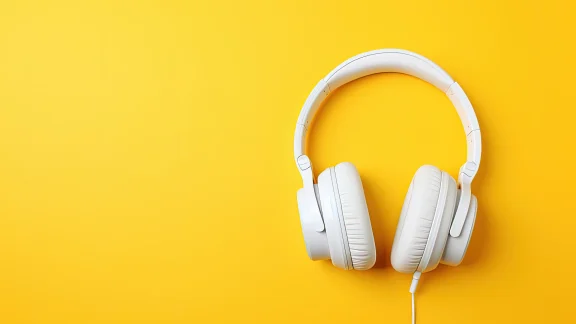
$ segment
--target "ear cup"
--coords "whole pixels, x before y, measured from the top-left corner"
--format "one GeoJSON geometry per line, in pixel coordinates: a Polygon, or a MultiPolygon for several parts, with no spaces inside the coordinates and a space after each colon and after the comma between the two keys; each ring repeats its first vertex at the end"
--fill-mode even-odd
{"type": "Polygon", "coordinates": [[[446,172],[442,172],[443,176],[443,181],[442,186],[447,186],[444,200],[441,199],[437,207],[437,212],[438,216],[435,216],[438,223],[437,228],[435,223],[433,222],[431,233],[423,256],[419,266],[418,270],[422,272],[427,272],[435,269],[440,262],[448,242],[450,228],[455,214],[457,199],[457,191],[456,181],[450,176],[446,172]],[[445,178],[447,181],[443,182],[445,178]]]}
{"type": "Polygon", "coordinates": [[[318,178],[318,187],[320,195],[320,199],[322,215],[325,225],[325,230],[329,251],[330,258],[336,267],[347,270],[352,269],[352,261],[346,237],[343,232],[343,218],[341,215],[341,209],[339,201],[339,196],[335,194],[336,190],[335,179],[332,178],[333,168],[328,168],[321,173],[318,178]]]}
{"type": "Polygon", "coordinates": [[[449,236],[440,262],[445,265],[456,266],[461,263],[466,253],[472,234],[475,222],[478,206],[476,197],[472,194],[471,202],[461,235],[457,237],[453,237],[449,236]]]}
{"type": "Polygon", "coordinates": [[[412,273],[418,270],[423,272],[433,270],[438,264],[445,246],[454,214],[457,192],[454,179],[434,166],[427,165],[419,168],[414,177],[409,188],[400,217],[392,249],[391,261],[394,268],[399,272],[412,273]]]}
{"type": "Polygon", "coordinates": [[[331,259],[334,265],[343,269],[350,269],[365,270],[370,268],[375,264],[376,254],[374,240],[368,210],[360,177],[355,167],[350,163],[342,163],[326,170],[320,174],[318,184],[323,216],[325,223],[331,259]]]}
{"type": "Polygon", "coordinates": [[[347,236],[352,262],[353,268],[357,270],[366,270],[371,268],[374,264],[376,260],[376,252],[372,229],[369,214],[361,180],[357,170],[352,163],[341,163],[335,167],[335,172],[337,187],[341,204],[342,212],[344,223],[344,230],[347,236]]]}

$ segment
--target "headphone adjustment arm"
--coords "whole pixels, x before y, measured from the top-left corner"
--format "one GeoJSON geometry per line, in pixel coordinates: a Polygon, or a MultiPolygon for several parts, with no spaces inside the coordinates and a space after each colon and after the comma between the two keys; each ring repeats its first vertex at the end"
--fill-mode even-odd
{"type": "Polygon", "coordinates": [[[305,213],[311,217],[315,231],[318,232],[323,232],[325,229],[325,225],[321,214],[314,183],[314,179],[311,161],[306,155],[302,155],[297,158],[298,167],[303,180],[303,184],[305,213]]]}
{"type": "Polygon", "coordinates": [[[476,163],[468,161],[460,168],[458,180],[460,191],[459,199],[457,204],[456,211],[453,222],[450,229],[450,236],[457,237],[461,234],[471,202],[472,195],[471,190],[471,183],[477,171],[478,167],[476,163]]]}

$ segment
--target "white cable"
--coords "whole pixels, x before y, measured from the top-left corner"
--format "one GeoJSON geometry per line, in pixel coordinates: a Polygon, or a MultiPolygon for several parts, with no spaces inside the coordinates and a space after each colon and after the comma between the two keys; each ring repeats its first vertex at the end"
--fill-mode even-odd
{"type": "Polygon", "coordinates": [[[412,296],[412,324],[415,324],[415,292],[422,272],[416,271],[413,276],[412,282],[411,283],[410,290],[409,290],[412,296]]]}
{"type": "Polygon", "coordinates": [[[412,298],[412,324],[415,324],[415,308],[414,293],[411,294],[412,298]]]}

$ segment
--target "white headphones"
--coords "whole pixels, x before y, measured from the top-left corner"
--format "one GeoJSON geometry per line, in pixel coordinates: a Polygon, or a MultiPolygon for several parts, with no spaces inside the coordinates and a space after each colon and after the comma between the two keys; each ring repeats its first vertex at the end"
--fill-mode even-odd
{"type": "Polygon", "coordinates": [[[386,72],[404,73],[424,80],[446,93],[458,112],[467,137],[467,160],[459,170],[458,185],[451,176],[435,167],[427,165],[418,169],[408,189],[395,236],[391,256],[392,266],[399,272],[414,273],[412,294],[420,274],[435,269],[439,263],[455,266],[461,263],[467,249],[477,213],[477,199],[471,192],[471,183],[479,168],[481,157],[481,133],[473,107],[459,84],[437,65],[424,57],[408,51],[395,49],[387,49],[368,52],[355,56],[341,64],[318,83],[308,97],[299,115],[294,138],[294,156],[304,184],[297,194],[301,223],[308,255],[313,260],[331,259],[334,265],[343,269],[367,270],[376,262],[376,252],[368,210],[359,174],[351,163],[341,163],[322,172],[318,179],[318,184],[314,183],[312,164],[305,152],[305,137],[309,123],[325,98],[340,86],[367,75],[386,72]]]}

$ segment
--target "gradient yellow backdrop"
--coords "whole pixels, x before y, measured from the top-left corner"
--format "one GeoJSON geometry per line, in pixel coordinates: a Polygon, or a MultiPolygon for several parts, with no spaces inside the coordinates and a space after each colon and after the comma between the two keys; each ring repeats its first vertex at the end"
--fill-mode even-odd
{"type": "Polygon", "coordinates": [[[331,96],[314,123],[309,142],[316,173],[343,160],[355,163],[362,176],[378,249],[378,266],[367,272],[344,272],[327,263],[307,260],[297,212],[296,191],[302,185],[292,158],[293,130],[301,106],[317,81],[343,60],[364,51],[389,47],[404,48],[423,54],[445,68],[464,88],[475,107],[483,134],[483,161],[474,188],[480,207],[475,231],[465,263],[456,269],[443,266],[423,277],[417,296],[419,323],[537,323],[576,322],[573,305],[576,226],[574,154],[576,47],[574,40],[576,7],[566,1],[433,1],[328,1],[320,2],[298,1],[6,1],[0,3],[0,323],[409,323],[410,317],[409,275],[394,273],[388,258],[403,198],[413,173],[421,164],[434,164],[455,176],[465,157],[465,139],[457,114],[443,94],[424,82],[402,75],[375,75],[347,85],[331,96]]]}

